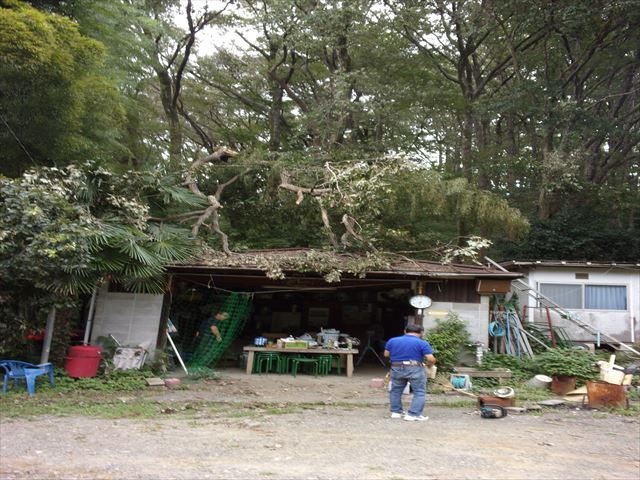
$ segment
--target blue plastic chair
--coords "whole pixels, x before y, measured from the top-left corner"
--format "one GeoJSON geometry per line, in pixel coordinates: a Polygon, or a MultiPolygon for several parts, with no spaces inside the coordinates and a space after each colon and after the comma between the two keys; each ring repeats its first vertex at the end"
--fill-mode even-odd
{"type": "Polygon", "coordinates": [[[36,378],[41,375],[48,375],[50,383],[55,388],[55,383],[53,371],[53,365],[49,363],[38,364],[38,365],[16,360],[0,360],[0,368],[4,369],[3,388],[3,393],[7,392],[9,380],[13,380],[15,388],[20,381],[25,380],[27,385],[27,389],[29,396],[34,396],[35,392],[35,386],[36,378]]]}

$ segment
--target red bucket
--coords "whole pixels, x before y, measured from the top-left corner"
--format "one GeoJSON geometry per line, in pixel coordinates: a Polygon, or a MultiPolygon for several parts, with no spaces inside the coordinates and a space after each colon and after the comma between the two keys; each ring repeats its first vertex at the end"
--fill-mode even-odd
{"type": "Polygon", "coordinates": [[[96,377],[101,358],[101,351],[100,347],[88,345],[81,345],[79,346],[73,346],[69,348],[68,355],[65,359],[65,369],[70,377],[75,378],[85,378],[96,377]]]}

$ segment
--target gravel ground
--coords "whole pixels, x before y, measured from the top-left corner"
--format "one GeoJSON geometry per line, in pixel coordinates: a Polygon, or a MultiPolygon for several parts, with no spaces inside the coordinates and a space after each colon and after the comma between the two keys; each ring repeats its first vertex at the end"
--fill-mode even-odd
{"type": "MultiPolygon", "coordinates": [[[[17,420],[0,417],[0,479],[310,479],[541,479],[640,479],[640,419],[566,406],[536,412],[512,413],[501,419],[482,419],[472,402],[461,408],[459,395],[429,395],[428,422],[411,422],[389,419],[386,390],[369,386],[372,378],[381,372],[360,369],[353,378],[274,375],[245,375],[240,370],[221,370],[221,381],[184,385],[180,390],[151,387],[143,394],[157,400],[159,410],[167,414],[148,419],[106,419],[79,416],[65,417],[44,416],[17,420]]],[[[134,397],[120,396],[120,402],[130,401],[134,397]]]]}

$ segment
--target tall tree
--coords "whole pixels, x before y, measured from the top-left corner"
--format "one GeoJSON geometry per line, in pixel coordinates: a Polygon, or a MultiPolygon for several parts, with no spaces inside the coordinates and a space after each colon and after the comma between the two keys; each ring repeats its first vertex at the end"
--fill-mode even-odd
{"type": "Polygon", "coordinates": [[[113,83],[101,73],[105,51],[100,43],[82,35],[74,22],[56,14],[43,13],[17,0],[3,0],[0,4],[0,58],[3,66],[0,70],[0,172],[16,177],[31,165],[64,165],[87,158],[106,159],[122,153],[120,124],[124,117],[119,94],[113,83]]]}

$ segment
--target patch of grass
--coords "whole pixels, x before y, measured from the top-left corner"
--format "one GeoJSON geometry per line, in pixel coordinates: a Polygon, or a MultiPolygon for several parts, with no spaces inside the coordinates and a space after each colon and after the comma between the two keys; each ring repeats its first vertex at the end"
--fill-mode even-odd
{"type": "Polygon", "coordinates": [[[269,415],[280,415],[297,413],[303,410],[306,404],[249,404],[238,402],[229,403],[201,401],[197,402],[189,401],[165,403],[144,396],[128,397],[120,397],[91,392],[84,395],[79,393],[48,397],[40,396],[29,398],[22,395],[5,395],[0,398],[0,410],[2,418],[26,418],[40,415],[67,416],[77,415],[104,418],[150,418],[171,415],[187,419],[202,416],[223,416],[231,418],[239,418],[269,415]]]}
{"type": "Polygon", "coordinates": [[[429,400],[428,403],[429,406],[441,407],[460,408],[466,408],[473,407],[477,405],[477,400],[469,397],[464,398],[456,399],[442,401],[434,400],[429,400]]]}
{"type": "Polygon", "coordinates": [[[215,380],[219,379],[218,374],[213,370],[207,367],[190,367],[188,379],[196,381],[201,380],[215,380]]]}
{"type": "Polygon", "coordinates": [[[148,418],[161,414],[160,409],[157,403],[143,400],[125,401],[114,399],[99,401],[92,399],[88,401],[79,401],[75,398],[58,399],[54,401],[40,400],[11,399],[7,400],[3,398],[0,403],[3,418],[21,418],[41,415],[66,416],[79,415],[104,418],[128,418],[135,417],[148,418]]]}
{"type": "Polygon", "coordinates": [[[555,396],[550,390],[542,388],[536,388],[528,386],[523,383],[518,384],[510,385],[514,390],[516,396],[518,400],[524,401],[535,402],[540,401],[551,398],[555,396]]]}
{"type": "Polygon", "coordinates": [[[609,415],[605,413],[601,412],[595,412],[592,414],[592,418],[597,419],[605,419],[609,417],[609,415]]]}
{"type": "Polygon", "coordinates": [[[607,408],[606,411],[612,414],[628,417],[640,417],[640,405],[631,403],[628,408],[624,407],[611,408],[607,408]]]}
{"type": "MultiPolygon", "coordinates": [[[[141,390],[146,388],[146,379],[156,376],[154,372],[150,370],[113,370],[107,374],[103,373],[93,378],[70,378],[64,369],[55,369],[54,374],[56,386],[52,387],[49,383],[47,376],[39,376],[36,380],[36,391],[38,395],[50,393],[54,394],[87,391],[113,392],[132,391],[141,390]]],[[[26,392],[26,388],[23,383],[12,389],[12,391],[22,393],[26,392]]]]}
{"type": "Polygon", "coordinates": [[[541,409],[529,410],[525,413],[528,415],[536,416],[540,417],[547,413],[551,411],[550,409],[543,409],[545,408],[541,409]]]}

